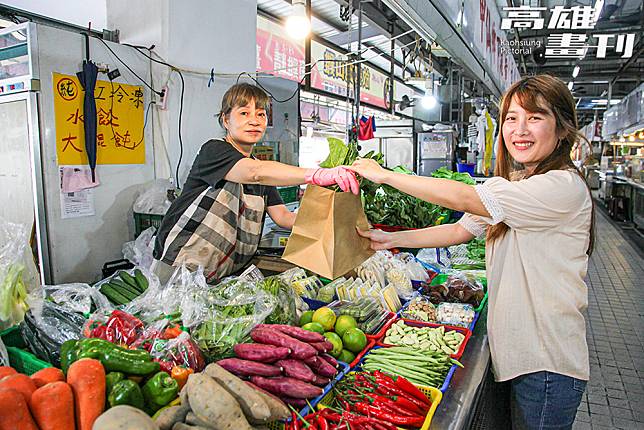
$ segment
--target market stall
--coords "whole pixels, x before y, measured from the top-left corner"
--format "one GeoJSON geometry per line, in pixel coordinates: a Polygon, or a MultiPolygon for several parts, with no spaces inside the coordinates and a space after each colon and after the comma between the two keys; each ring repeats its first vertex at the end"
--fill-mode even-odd
{"type": "MultiPolygon", "coordinates": [[[[10,265],[5,256],[2,274],[12,319],[4,319],[1,387],[10,389],[5,401],[18,401],[13,414],[25,423],[22,428],[55,428],[102,429],[126,419],[140,428],[180,429],[197,424],[210,429],[219,420],[233,426],[265,425],[269,428],[297,428],[313,424],[320,428],[366,423],[368,428],[448,428],[468,418],[477,388],[489,362],[484,319],[487,300],[483,242],[477,241],[448,249],[426,249],[403,252],[379,251],[336,279],[327,279],[296,265],[283,266],[278,242],[271,271],[251,265],[239,275],[208,284],[204,273],[180,266],[165,285],[148,268],[152,227],[125,248],[134,268],[115,270],[98,283],[46,286],[41,290],[22,265],[26,234],[5,222],[2,233],[12,242],[15,255],[10,265]]],[[[454,222],[459,214],[419,201],[364,183],[365,207],[368,220],[384,229],[397,230],[454,222]]],[[[335,146],[327,162],[344,162],[352,153],[349,147],[335,146]]],[[[439,169],[433,175],[473,183],[469,175],[439,169]]]]}

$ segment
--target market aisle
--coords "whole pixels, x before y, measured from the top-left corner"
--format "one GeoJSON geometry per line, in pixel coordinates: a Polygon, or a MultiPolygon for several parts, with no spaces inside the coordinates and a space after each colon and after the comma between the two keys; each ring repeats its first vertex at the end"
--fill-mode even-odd
{"type": "Polygon", "coordinates": [[[595,251],[590,261],[587,280],[589,291],[589,305],[587,323],[587,336],[590,353],[591,377],[573,428],[577,430],[596,429],[644,429],[644,260],[633,246],[622,237],[616,227],[598,210],[597,215],[595,251]]]}

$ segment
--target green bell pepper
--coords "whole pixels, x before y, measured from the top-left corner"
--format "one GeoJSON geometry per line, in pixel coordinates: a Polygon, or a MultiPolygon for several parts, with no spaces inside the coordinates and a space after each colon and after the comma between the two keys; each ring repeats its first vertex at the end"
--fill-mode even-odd
{"type": "Polygon", "coordinates": [[[172,378],[165,371],[160,371],[150,378],[144,385],[142,390],[146,405],[150,413],[152,414],[162,407],[168,404],[177,396],[179,389],[177,381],[172,378]]]}
{"type": "Polygon", "coordinates": [[[124,380],[117,382],[112,389],[108,397],[108,400],[111,407],[119,405],[128,405],[142,410],[144,406],[144,398],[140,387],[133,381],[125,378],[124,380]]]}
{"type": "Polygon", "coordinates": [[[109,395],[112,391],[112,390],[117,383],[122,381],[125,380],[125,375],[121,372],[110,372],[106,374],[106,395],[109,396],[109,395]]]}
{"type": "Polygon", "coordinates": [[[144,376],[159,371],[160,366],[159,363],[153,361],[151,356],[146,350],[130,350],[116,345],[106,340],[95,338],[79,340],[76,345],[76,355],[73,360],[84,358],[93,358],[98,360],[104,365],[106,372],[120,372],[131,375],[137,375],[144,376]]]}
{"type": "Polygon", "coordinates": [[[73,362],[77,360],[77,350],[76,348],[79,341],[77,340],[66,340],[61,346],[60,356],[61,364],[61,368],[65,374],[66,374],[69,367],[73,362]]]}

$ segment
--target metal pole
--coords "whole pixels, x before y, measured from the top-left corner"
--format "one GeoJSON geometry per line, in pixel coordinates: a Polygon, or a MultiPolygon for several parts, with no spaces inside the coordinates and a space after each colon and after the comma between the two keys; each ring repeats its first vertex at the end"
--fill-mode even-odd
{"type": "Polygon", "coordinates": [[[362,64],[360,63],[361,57],[362,29],[362,1],[358,0],[358,22],[357,59],[358,63],[354,70],[356,71],[355,82],[354,98],[356,109],[356,114],[355,123],[357,128],[359,126],[360,106],[360,94],[361,74],[362,64]]]}

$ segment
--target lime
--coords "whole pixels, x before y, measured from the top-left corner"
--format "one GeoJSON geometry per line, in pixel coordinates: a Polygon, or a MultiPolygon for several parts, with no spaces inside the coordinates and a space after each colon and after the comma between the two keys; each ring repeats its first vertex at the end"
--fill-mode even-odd
{"type": "Polygon", "coordinates": [[[343,344],[342,340],[336,333],[332,332],[327,332],[323,334],[327,339],[333,346],[333,350],[328,353],[337,359],[341,353],[343,349],[343,344]]]}
{"type": "Polygon", "coordinates": [[[299,326],[301,327],[308,323],[312,322],[312,318],[314,313],[314,311],[310,310],[305,312],[301,315],[299,322],[299,326]]]}
{"type": "Polygon", "coordinates": [[[342,339],[343,346],[351,352],[358,353],[366,347],[367,341],[366,336],[363,331],[358,328],[352,328],[346,331],[342,339]]]}
{"type": "Polygon", "coordinates": [[[324,328],[321,324],[314,322],[310,322],[301,327],[303,328],[301,329],[307,330],[312,332],[316,332],[320,334],[324,334],[325,332],[324,328]]]}
{"type": "Polygon", "coordinates": [[[346,331],[352,328],[357,328],[357,323],[354,317],[349,315],[342,315],[337,318],[335,325],[335,331],[341,338],[345,333],[346,331]]]}
{"type": "Polygon", "coordinates": [[[346,363],[350,363],[354,361],[356,356],[351,352],[346,349],[343,349],[339,356],[336,358],[340,361],[342,361],[346,363]]]}
{"type": "Polygon", "coordinates": [[[327,307],[321,307],[314,312],[312,319],[313,322],[316,322],[322,325],[326,331],[333,330],[336,319],[336,315],[332,310],[327,307]]]}

